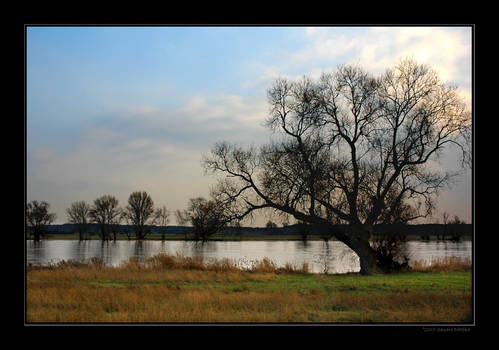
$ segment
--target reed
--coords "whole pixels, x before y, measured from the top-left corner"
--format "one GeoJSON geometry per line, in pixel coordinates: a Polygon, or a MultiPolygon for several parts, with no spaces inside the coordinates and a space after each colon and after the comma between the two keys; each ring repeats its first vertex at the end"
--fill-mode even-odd
{"type": "Polygon", "coordinates": [[[466,257],[461,257],[449,256],[451,257],[436,258],[428,260],[423,260],[415,261],[411,263],[411,270],[421,272],[449,272],[468,271],[472,271],[472,263],[470,258],[466,257]]]}

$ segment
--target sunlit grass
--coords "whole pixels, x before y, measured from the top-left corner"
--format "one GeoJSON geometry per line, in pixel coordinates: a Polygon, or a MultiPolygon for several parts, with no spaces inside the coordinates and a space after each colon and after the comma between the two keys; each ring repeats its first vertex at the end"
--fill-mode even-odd
{"type": "Polygon", "coordinates": [[[238,267],[237,262],[226,259],[207,262],[200,258],[178,256],[158,255],[141,264],[135,258],[117,267],[104,266],[98,259],[85,263],[65,262],[46,267],[29,267],[26,276],[26,320],[30,323],[42,322],[87,323],[156,323],[204,323],[234,322],[255,323],[309,323],[394,323],[460,323],[472,321],[471,274],[469,267],[463,270],[445,268],[442,261],[438,272],[426,269],[416,272],[369,276],[355,274],[337,275],[309,274],[306,266],[293,266],[289,264],[283,268],[278,268],[272,261],[265,259],[246,269],[238,267]]]}

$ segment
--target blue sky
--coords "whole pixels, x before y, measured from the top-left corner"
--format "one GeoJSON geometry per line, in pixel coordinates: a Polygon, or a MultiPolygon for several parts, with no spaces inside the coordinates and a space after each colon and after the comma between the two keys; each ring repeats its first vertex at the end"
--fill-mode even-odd
{"type": "MultiPolygon", "coordinates": [[[[267,115],[266,90],[275,78],[282,76],[294,79],[306,75],[317,77],[321,72],[333,70],[338,64],[358,63],[377,75],[400,59],[409,56],[437,68],[442,79],[457,85],[466,101],[471,102],[471,27],[465,27],[207,27],[27,27],[26,55],[27,153],[27,200],[48,200],[60,223],[66,222],[65,209],[76,199],[90,202],[102,194],[114,194],[123,205],[132,191],[147,190],[157,205],[165,205],[172,210],[184,208],[189,198],[201,195],[206,196],[215,179],[204,175],[200,163],[201,155],[208,153],[215,141],[226,140],[249,144],[261,144],[269,139],[270,133],[261,125],[267,115]]],[[[467,171],[453,188],[439,196],[439,213],[445,211],[471,221],[471,174],[467,171]]],[[[446,162],[452,167],[455,161],[451,153],[446,162]]],[[[256,225],[269,219],[263,218],[256,225]]]]}

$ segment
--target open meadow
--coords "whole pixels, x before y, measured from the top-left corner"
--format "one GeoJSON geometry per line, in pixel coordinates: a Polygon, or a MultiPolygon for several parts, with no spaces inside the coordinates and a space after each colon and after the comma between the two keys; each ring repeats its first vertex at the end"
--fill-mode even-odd
{"type": "Polygon", "coordinates": [[[107,266],[97,259],[86,262],[65,261],[49,266],[28,266],[26,272],[26,323],[33,323],[472,323],[472,274],[470,261],[451,258],[435,263],[430,267],[416,263],[411,270],[398,273],[366,276],[358,274],[330,275],[309,273],[307,265],[278,267],[268,259],[257,262],[249,269],[241,269],[231,260],[218,260],[208,263],[201,259],[181,256],[156,255],[143,264],[134,259],[115,267],[107,266]]]}

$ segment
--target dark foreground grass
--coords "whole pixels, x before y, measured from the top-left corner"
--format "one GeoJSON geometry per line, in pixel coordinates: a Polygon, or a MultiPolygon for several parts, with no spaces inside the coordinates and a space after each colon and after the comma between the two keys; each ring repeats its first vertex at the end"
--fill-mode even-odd
{"type": "Polygon", "coordinates": [[[207,263],[200,259],[177,256],[159,255],[142,264],[133,259],[118,267],[109,267],[96,260],[87,263],[65,262],[47,267],[28,267],[26,278],[26,322],[31,323],[61,322],[66,323],[221,323],[418,323],[472,323],[471,268],[453,261],[441,262],[439,267],[434,269],[420,267],[420,271],[408,271],[403,273],[367,276],[357,274],[335,275],[312,274],[307,272],[307,266],[277,268],[272,262],[266,259],[245,270],[238,268],[234,261],[223,260],[207,263]]]}

